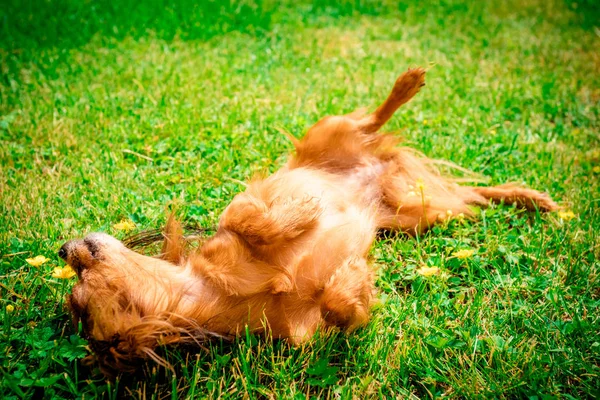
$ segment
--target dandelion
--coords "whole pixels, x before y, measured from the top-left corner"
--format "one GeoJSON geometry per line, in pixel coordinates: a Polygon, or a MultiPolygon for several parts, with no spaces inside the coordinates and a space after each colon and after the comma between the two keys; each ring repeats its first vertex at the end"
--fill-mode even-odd
{"type": "Polygon", "coordinates": [[[456,219],[460,221],[464,220],[465,218],[465,217],[464,213],[460,213],[456,215],[456,219]]]}
{"type": "Polygon", "coordinates": [[[453,253],[454,256],[460,259],[465,259],[470,257],[474,254],[474,250],[468,249],[463,249],[453,253]]]}
{"type": "Polygon", "coordinates": [[[38,267],[50,260],[51,259],[49,259],[42,255],[38,255],[37,257],[31,258],[26,259],[26,262],[31,265],[35,267],[38,267]]]}
{"type": "Polygon", "coordinates": [[[497,131],[495,129],[491,129],[489,132],[490,134],[494,136],[495,134],[496,136],[497,131]]]}
{"type": "Polygon", "coordinates": [[[422,123],[424,124],[422,125],[427,125],[428,123],[428,122],[425,118],[422,123]]]}
{"type": "Polygon", "coordinates": [[[417,273],[418,273],[423,276],[427,277],[435,275],[439,275],[441,271],[440,270],[438,267],[422,267],[418,269],[417,268],[417,273]]]}
{"type": "Polygon", "coordinates": [[[559,211],[558,214],[559,218],[564,221],[569,221],[575,218],[577,216],[570,210],[566,210],[568,211],[559,211]]]}
{"type": "Polygon", "coordinates": [[[415,187],[419,190],[421,198],[423,210],[423,213],[425,213],[426,202],[430,201],[431,200],[431,196],[425,196],[425,184],[422,178],[418,178],[415,182],[415,187]]]}
{"type": "Polygon", "coordinates": [[[600,149],[592,149],[586,153],[587,157],[592,160],[595,160],[600,158],[600,149]]]}
{"type": "Polygon", "coordinates": [[[449,217],[452,217],[453,213],[453,211],[449,209],[446,211],[446,215],[449,217]]]}
{"type": "Polygon", "coordinates": [[[130,220],[122,220],[122,221],[118,223],[113,225],[113,228],[117,230],[121,230],[125,232],[129,232],[135,228],[135,224],[130,220]]]}
{"type": "Polygon", "coordinates": [[[600,166],[594,166],[592,169],[593,172],[598,174],[599,172],[600,174],[600,166]]]}
{"type": "Polygon", "coordinates": [[[74,271],[71,266],[67,265],[63,268],[58,267],[54,268],[52,275],[53,278],[64,279],[69,279],[77,274],[74,271]]]}
{"type": "Polygon", "coordinates": [[[10,314],[10,313],[14,312],[14,308],[15,309],[13,305],[10,304],[6,306],[6,312],[10,314]]]}

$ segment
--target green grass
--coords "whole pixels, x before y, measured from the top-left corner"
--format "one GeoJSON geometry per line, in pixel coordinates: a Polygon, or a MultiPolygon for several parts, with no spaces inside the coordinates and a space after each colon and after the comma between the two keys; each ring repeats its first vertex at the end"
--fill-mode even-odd
{"type": "Polygon", "coordinates": [[[0,316],[0,397],[170,397],[326,398],[489,397],[600,397],[599,245],[600,111],[600,15],[594,1],[438,2],[371,2],[364,0],[277,3],[267,0],[235,2],[145,1],[7,0],[0,10],[0,316]],[[577,217],[563,222],[557,214],[527,214],[508,206],[482,210],[479,223],[452,221],[415,240],[398,234],[383,234],[371,250],[381,299],[370,324],[352,334],[321,336],[296,349],[283,342],[249,336],[230,344],[217,342],[206,352],[169,352],[176,373],[150,365],[139,375],[108,382],[96,371],[80,364],[87,351],[63,305],[73,282],[51,278],[52,267],[64,265],[55,254],[64,241],[97,230],[124,237],[111,226],[128,217],[141,229],[160,227],[168,206],[179,205],[182,216],[204,226],[211,227],[246,178],[258,171],[275,171],[292,147],[275,129],[280,126],[298,136],[323,115],[345,113],[361,106],[375,106],[387,93],[396,76],[409,66],[432,64],[425,89],[387,125],[429,156],[448,160],[490,177],[490,184],[514,181],[547,191],[577,217]],[[443,275],[423,279],[415,270],[424,265],[441,267],[443,275]],[[37,269],[24,259],[40,254],[52,259],[37,269]],[[464,261],[451,256],[457,249],[474,249],[474,255],[464,261]]]}

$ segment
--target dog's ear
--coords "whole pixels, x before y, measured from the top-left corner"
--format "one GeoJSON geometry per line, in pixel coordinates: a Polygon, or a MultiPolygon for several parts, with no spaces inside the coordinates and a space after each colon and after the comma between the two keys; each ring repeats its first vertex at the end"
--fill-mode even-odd
{"type": "Polygon", "coordinates": [[[157,347],[164,345],[171,345],[186,341],[188,338],[166,319],[161,319],[154,317],[136,324],[126,329],[120,329],[110,336],[98,340],[94,335],[88,338],[89,344],[94,354],[94,358],[87,361],[96,363],[106,377],[114,377],[119,373],[133,373],[149,358],[163,366],[169,368],[169,363],[156,353],[157,347]]]}
{"type": "Polygon", "coordinates": [[[202,349],[207,349],[204,345],[215,339],[230,341],[231,337],[221,335],[208,330],[201,326],[198,322],[169,312],[139,317],[136,312],[131,312],[132,320],[123,319],[117,322],[107,330],[105,326],[95,326],[95,331],[87,338],[94,355],[87,360],[91,364],[97,364],[103,374],[108,377],[114,377],[120,373],[133,373],[149,359],[166,368],[173,369],[168,361],[163,357],[161,348],[179,345],[193,345],[202,349]]]}

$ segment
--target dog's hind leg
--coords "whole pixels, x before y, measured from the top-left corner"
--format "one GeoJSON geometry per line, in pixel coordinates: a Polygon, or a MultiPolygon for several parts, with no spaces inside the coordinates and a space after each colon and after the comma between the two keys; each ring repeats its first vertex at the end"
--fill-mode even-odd
{"type": "Polygon", "coordinates": [[[533,211],[537,210],[544,212],[557,210],[559,207],[547,194],[531,189],[508,185],[489,187],[474,187],[450,185],[444,189],[432,187],[427,189],[424,194],[399,190],[400,185],[396,186],[388,185],[383,187],[384,193],[384,206],[380,212],[378,225],[382,228],[391,229],[398,229],[411,234],[425,231],[437,223],[453,216],[460,214],[472,216],[474,212],[467,206],[474,205],[484,207],[488,206],[490,201],[494,203],[516,204],[517,207],[533,211]]]}
{"type": "Polygon", "coordinates": [[[365,115],[363,108],[352,113],[341,116],[330,116],[322,119],[312,126],[301,140],[294,140],[296,154],[291,157],[288,168],[296,168],[306,166],[315,166],[319,168],[339,171],[356,166],[360,161],[361,157],[378,149],[392,147],[397,141],[388,135],[374,135],[375,132],[385,124],[399,107],[409,101],[417,93],[424,84],[425,69],[420,68],[408,70],[398,78],[391,92],[387,98],[373,113],[365,115]]]}
{"type": "MultiPolygon", "coordinates": [[[[385,101],[371,114],[361,119],[359,123],[361,130],[365,133],[373,133],[379,130],[392,116],[398,108],[414,97],[425,84],[425,69],[420,68],[410,69],[404,73],[397,79],[391,92],[385,101]]],[[[351,119],[353,114],[350,114],[351,119]]]]}
{"type": "Polygon", "coordinates": [[[494,203],[516,204],[518,208],[523,208],[532,211],[538,210],[544,212],[555,211],[560,207],[552,200],[548,194],[531,189],[525,188],[510,184],[490,187],[461,187],[465,201],[469,204],[486,205],[490,200],[494,203]]]}

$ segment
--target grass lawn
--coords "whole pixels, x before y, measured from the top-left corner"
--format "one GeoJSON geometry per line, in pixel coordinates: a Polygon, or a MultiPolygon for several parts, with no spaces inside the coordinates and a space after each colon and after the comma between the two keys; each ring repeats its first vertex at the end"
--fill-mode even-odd
{"type": "Polygon", "coordinates": [[[418,1],[323,0],[314,5],[301,1],[147,1],[6,0],[0,11],[0,398],[138,397],[319,398],[498,397],[600,397],[600,208],[600,14],[594,1],[533,0],[465,3],[451,0],[428,4],[418,1]],[[350,335],[328,334],[295,349],[284,342],[248,336],[231,343],[214,343],[207,351],[167,353],[175,372],[150,364],[138,375],[108,382],[94,369],[80,364],[88,351],[63,305],[75,279],[52,278],[53,268],[65,266],[55,253],[65,241],[97,230],[124,237],[113,225],[126,219],[135,222],[135,231],[161,227],[168,207],[177,206],[184,218],[207,228],[215,225],[222,210],[253,173],[280,168],[293,146],[277,130],[278,126],[298,136],[324,115],[347,113],[360,106],[374,106],[386,96],[396,77],[409,66],[430,66],[426,87],[385,126],[431,157],[446,159],[488,177],[490,184],[518,182],[550,193],[570,213],[528,214],[507,205],[481,211],[477,222],[455,220],[418,238],[386,233],[377,240],[371,253],[381,300],[367,326],[350,335]],[[438,266],[442,274],[425,278],[415,271],[422,266],[438,266]],[[36,268],[25,261],[39,254],[50,259],[36,268]],[[461,260],[454,253],[472,249],[474,254],[461,260]]]}

